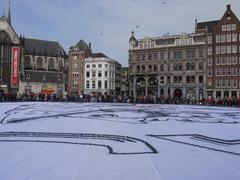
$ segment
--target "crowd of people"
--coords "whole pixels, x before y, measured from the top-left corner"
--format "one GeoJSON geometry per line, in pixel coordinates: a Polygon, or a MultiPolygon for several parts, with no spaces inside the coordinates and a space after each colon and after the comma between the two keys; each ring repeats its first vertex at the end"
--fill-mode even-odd
{"type": "Polygon", "coordinates": [[[206,99],[202,99],[201,101],[197,101],[193,99],[179,98],[167,98],[161,97],[159,98],[155,96],[139,96],[136,98],[130,97],[132,96],[121,95],[117,95],[117,96],[106,94],[107,95],[99,94],[76,95],[72,94],[68,95],[58,95],[55,93],[48,94],[38,93],[39,94],[33,93],[22,93],[24,94],[16,93],[5,93],[1,92],[0,95],[0,102],[4,102],[27,101],[40,101],[44,102],[48,101],[55,102],[91,102],[114,103],[128,103],[151,104],[195,104],[202,105],[225,106],[231,106],[240,107],[240,98],[229,98],[215,99],[210,97],[206,99]]]}

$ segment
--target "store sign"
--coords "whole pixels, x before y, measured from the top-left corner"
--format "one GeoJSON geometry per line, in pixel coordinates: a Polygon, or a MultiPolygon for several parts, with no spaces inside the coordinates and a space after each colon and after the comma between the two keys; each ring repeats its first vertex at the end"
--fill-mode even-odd
{"type": "Polygon", "coordinates": [[[17,86],[18,84],[18,72],[19,56],[19,48],[13,48],[13,57],[12,55],[13,59],[13,64],[12,68],[13,66],[12,73],[12,86],[17,86]]]}

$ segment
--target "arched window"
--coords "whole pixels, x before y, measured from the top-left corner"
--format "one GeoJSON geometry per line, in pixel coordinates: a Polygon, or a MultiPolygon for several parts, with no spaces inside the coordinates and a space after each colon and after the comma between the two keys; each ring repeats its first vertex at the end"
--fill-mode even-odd
{"type": "Polygon", "coordinates": [[[182,69],[182,64],[180,62],[178,65],[178,70],[181,71],[182,69]]]}
{"type": "Polygon", "coordinates": [[[167,70],[170,71],[171,71],[171,65],[169,63],[167,66],[167,70]]]}
{"type": "Polygon", "coordinates": [[[164,77],[162,75],[160,78],[160,83],[163,84],[164,84],[164,77]]]}
{"type": "Polygon", "coordinates": [[[195,83],[195,76],[191,76],[191,82],[192,84],[195,83]]]}
{"type": "Polygon", "coordinates": [[[137,65],[137,72],[140,72],[140,67],[141,66],[137,65]]]}
{"type": "Polygon", "coordinates": [[[146,84],[146,82],[144,78],[138,78],[136,81],[136,86],[141,87],[145,86],[146,84]]]}
{"type": "Polygon", "coordinates": [[[199,70],[203,70],[203,63],[201,61],[199,64],[199,70]]]}
{"type": "Polygon", "coordinates": [[[151,77],[148,81],[148,86],[158,86],[158,82],[157,78],[153,77],[151,77]]]}
{"type": "Polygon", "coordinates": [[[142,65],[142,69],[144,72],[145,68],[145,65],[142,65]]]}
{"type": "Polygon", "coordinates": [[[31,66],[31,60],[29,56],[26,56],[25,60],[25,64],[24,65],[25,69],[32,69],[31,66]]]}
{"type": "Polygon", "coordinates": [[[171,82],[171,77],[169,75],[167,78],[167,84],[170,84],[171,82]]]}
{"type": "Polygon", "coordinates": [[[174,76],[174,83],[178,83],[178,77],[176,76],[174,76]]]}
{"type": "Polygon", "coordinates": [[[49,60],[49,70],[51,70],[55,69],[54,66],[54,59],[52,58],[50,59],[49,60]]]}
{"type": "Polygon", "coordinates": [[[174,71],[177,71],[178,70],[178,66],[175,62],[174,64],[174,71]]]}
{"type": "Polygon", "coordinates": [[[43,59],[40,57],[38,57],[37,60],[37,69],[43,69],[43,59]]]}
{"type": "Polygon", "coordinates": [[[157,65],[154,65],[154,71],[157,71],[158,70],[157,65]]]}
{"type": "Polygon", "coordinates": [[[182,83],[182,77],[180,75],[178,78],[178,83],[182,83]]]}
{"type": "Polygon", "coordinates": [[[149,65],[148,68],[151,73],[152,70],[152,65],[149,65]]]}
{"type": "Polygon", "coordinates": [[[190,70],[190,63],[187,63],[186,65],[186,69],[189,70],[190,70]]]}
{"type": "Polygon", "coordinates": [[[199,76],[199,83],[203,83],[203,76],[199,76]]]}
{"type": "Polygon", "coordinates": [[[187,76],[186,79],[186,83],[189,84],[190,84],[191,80],[190,81],[190,76],[187,76]]]}
{"type": "Polygon", "coordinates": [[[195,64],[193,63],[191,63],[191,70],[195,70],[195,64]]]}

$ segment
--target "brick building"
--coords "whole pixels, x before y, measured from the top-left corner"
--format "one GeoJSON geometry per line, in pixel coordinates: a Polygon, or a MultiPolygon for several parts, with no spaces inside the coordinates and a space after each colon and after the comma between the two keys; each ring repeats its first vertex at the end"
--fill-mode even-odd
{"type": "Polygon", "coordinates": [[[207,94],[209,97],[213,97],[217,99],[224,98],[230,98],[239,97],[240,93],[240,22],[232,10],[230,5],[227,5],[226,11],[221,19],[216,21],[213,21],[196,23],[196,32],[205,32],[207,36],[207,83],[207,94]]]}

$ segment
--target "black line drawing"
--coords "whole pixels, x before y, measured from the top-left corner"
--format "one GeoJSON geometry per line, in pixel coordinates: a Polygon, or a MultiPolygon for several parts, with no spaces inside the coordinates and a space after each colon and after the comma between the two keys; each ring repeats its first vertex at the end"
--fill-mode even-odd
{"type": "Polygon", "coordinates": [[[75,133],[64,133],[44,132],[0,132],[0,142],[17,142],[40,143],[55,143],[75,145],[86,145],[102,147],[108,148],[109,154],[123,155],[140,154],[154,154],[159,153],[152,145],[145,141],[134,137],[116,135],[100,134],[75,133]],[[133,146],[135,150],[123,148],[120,144],[126,146],[126,142],[133,146]],[[139,142],[141,146],[145,150],[139,149],[139,142]],[[118,142],[117,146],[113,145],[118,142]],[[88,143],[90,139],[92,143],[88,143]]]}
{"type": "Polygon", "coordinates": [[[160,135],[156,135],[148,134],[145,136],[148,136],[164,140],[172,142],[196,147],[210,150],[228,154],[240,156],[240,151],[238,152],[233,151],[231,150],[231,146],[236,146],[237,144],[240,148],[240,139],[228,140],[210,137],[198,134],[180,134],[160,135]],[[195,141],[192,143],[191,139],[195,141]],[[204,143],[207,143],[207,145],[204,145],[204,143]]]}

